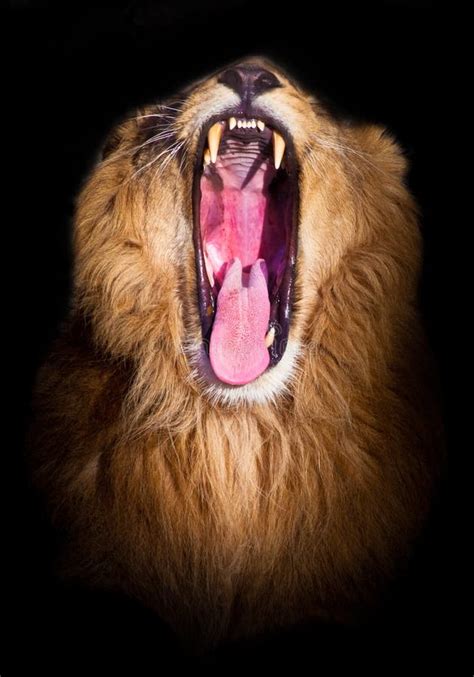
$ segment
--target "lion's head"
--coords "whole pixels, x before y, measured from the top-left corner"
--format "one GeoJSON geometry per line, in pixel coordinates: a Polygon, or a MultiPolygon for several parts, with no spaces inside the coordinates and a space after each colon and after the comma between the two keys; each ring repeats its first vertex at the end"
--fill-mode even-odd
{"type": "MultiPolygon", "coordinates": [[[[405,163],[393,142],[382,130],[340,124],[330,117],[322,105],[275,66],[262,59],[251,59],[232,66],[188,88],[179,97],[146,108],[117,128],[107,143],[104,161],[100,163],[79,204],[77,239],[77,288],[84,308],[95,316],[96,337],[114,353],[131,354],[145,327],[137,326],[140,336],[123,323],[152,304],[160,316],[161,336],[184,380],[207,393],[215,402],[264,402],[287,390],[296,373],[301,347],[314,339],[311,330],[322,285],[334,274],[350,251],[369,256],[369,248],[379,239],[411,273],[400,280],[409,296],[417,265],[418,247],[410,200],[401,183],[405,163]]],[[[365,292],[354,288],[354,298],[365,292]]]]}
{"type": "Polygon", "coordinates": [[[415,306],[420,244],[413,202],[404,184],[405,163],[394,141],[380,128],[341,121],[279,69],[266,60],[253,58],[228,67],[182,91],[180,95],[134,113],[115,129],[80,195],[75,222],[75,286],[70,321],[40,380],[37,476],[59,518],[72,533],[72,569],[103,583],[119,585],[155,608],[176,627],[215,638],[314,615],[346,618],[362,601],[366,602],[406,552],[426,513],[433,474],[433,419],[426,387],[425,349],[415,306]]]}

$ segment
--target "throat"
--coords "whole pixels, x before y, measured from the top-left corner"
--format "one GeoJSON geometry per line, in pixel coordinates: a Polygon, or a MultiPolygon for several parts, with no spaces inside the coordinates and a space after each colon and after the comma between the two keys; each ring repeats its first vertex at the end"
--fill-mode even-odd
{"type": "Polygon", "coordinates": [[[239,258],[245,273],[250,271],[250,267],[259,257],[273,258],[275,254],[272,250],[272,242],[277,240],[271,236],[275,225],[275,220],[269,210],[269,185],[272,169],[263,162],[258,168],[251,163],[247,164],[248,158],[234,156],[221,161],[204,173],[201,183],[201,219],[206,269],[211,284],[217,291],[222,284],[227,264],[234,258],[239,258]],[[263,257],[265,242],[268,246],[263,257]]]}

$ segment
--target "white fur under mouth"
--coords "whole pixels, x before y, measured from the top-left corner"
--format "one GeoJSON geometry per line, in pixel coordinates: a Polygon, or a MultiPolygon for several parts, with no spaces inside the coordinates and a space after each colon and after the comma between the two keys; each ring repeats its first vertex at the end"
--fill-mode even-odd
{"type": "Polygon", "coordinates": [[[301,353],[300,341],[289,339],[284,353],[281,360],[274,366],[268,369],[260,376],[250,383],[239,386],[229,385],[217,379],[214,374],[202,342],[187,345],[185,351],[193,368],[191,378],[198,383],[204,395],[215,405],[237,406],[244,404],[260,404],[275,403],[278,397],[289,393],[289,387],[298,370],[298,359],[301,353]]]}

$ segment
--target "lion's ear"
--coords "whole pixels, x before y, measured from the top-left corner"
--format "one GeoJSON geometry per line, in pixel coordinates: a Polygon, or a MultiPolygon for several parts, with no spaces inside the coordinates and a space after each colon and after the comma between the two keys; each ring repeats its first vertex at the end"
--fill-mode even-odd
{"type": "Polygon", "coordinates": [[[355,127],[350,130],[364,151],[370,155],[374,162],[384,171],[403,180],[405,178],[409,168],[408,162],[400,146],[388,130],[382,127],[375,125],[369,125],[367,126],[355,127]]]}

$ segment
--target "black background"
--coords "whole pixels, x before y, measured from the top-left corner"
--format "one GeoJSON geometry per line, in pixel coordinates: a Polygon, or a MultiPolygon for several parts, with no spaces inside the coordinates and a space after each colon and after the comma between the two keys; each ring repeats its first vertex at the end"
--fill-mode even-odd
{"type": "Polygon", "coordinates": [[[444,81],[438,68],[439,34],[430,2],[390,2],[359,5],[306,3],[289,0],[283,5],[235,0],[203,0],[189,5],[182,2],[128,2],[123,9],[88,8],[78,3],[17,2],[2,16],[4,145],[13,147],[8,160],[9,180],[1,179],[12,207],[8,226],[14,241],[4,254],[13,304],[14,327],[11,363],[15,365],[9,458],[7,522],[11,529],[5,560],[8,568],[3,579],[9,600],[7,640],[2,651],[2,674],[20,674],[28,661],[49,674],[101,673],[159,674],[171,660],[194,669],[272,667],[294,668],[306,658],[309,671],[328,675],[341,666],[347,671],[361,668],[383,674],[437,665],[443,657],[455,662],[459,652],[455,640],[462,627],[453,609],[453,567],[460,556],[450,549],[448,517],[452,489],[446,472],[431,518],[408,573],[388,594],[382,610],[366,626],[355,628],[308,626],[222,650],[204,658],[189,657],[157,619],[130,601],[68,587],[56,581],[52,569],[56,541],[29,486],[23,458],[23,438],[28,419],[30,392],[36,370],[67,309],[71,268],[70,237],[74,198],[106,134],[115,121],[139,103],[157,99],[228,62],[250,54],[265,54],[354,118],[382,123],[397,137],[411,163],[410,184],[421,208],[425,258],[420,300],[427,332],[439,366],[449,441],[450,437],[449,356],[440,308],[446,305],[444,238],[435,195],[437,112],[444,81]]]}

